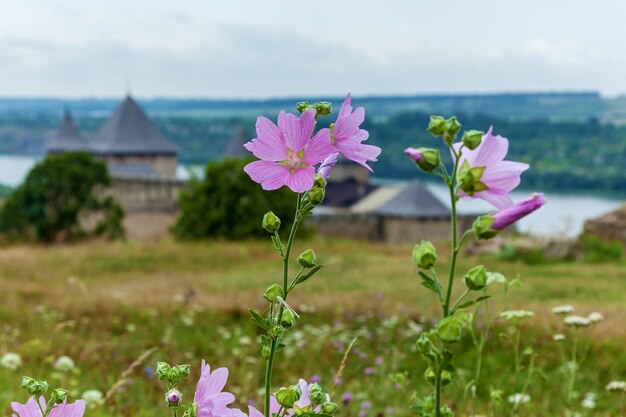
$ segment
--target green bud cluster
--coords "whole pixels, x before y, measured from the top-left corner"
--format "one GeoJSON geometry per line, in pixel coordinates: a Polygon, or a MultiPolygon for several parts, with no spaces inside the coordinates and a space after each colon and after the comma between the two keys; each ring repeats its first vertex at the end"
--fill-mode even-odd
{"type": "Polygon", "coordinates": [[[311,268],[317,266],[317,260],[315,252],[311,249],[308,249],[302,253],[298,258],[298,264],[304,268],[311,268]]]}
{"type": "Polygon", "coordinates": [[[296,107],[299,113],[302,113],[310,109],[316,109],[316,117],[315,115],[316,120],[323,116],[331,115],[332,111],[332,103],[325,101],[320,101],[310,104],[306,101],[296,103],[296,107]]]}
{"type": "Polygon", "coordinates": [[[451,145],[455,139],[462,126],[458,121],[455,116],[446,119],[441,116],[431,116],[427,131],[428,130],[432,135],[437,137],[441,136],[448,145],[451,145]]]}
{"type": "Polygon", "coordinates": [[[60,404],[65,402],[66,401],[69,394],[69,391],[65,389],[61,388],[57,388],[52,391],[51,397],[51,401],[55,404],[60,404]]]}
{"type": "Polygon", "coordinates": [[[419,151],[422,157],[422,158],[415,161],[416,165],[422,170],[426,172],[432,172],[440,166],[441,162],[441,158],[439,150],[432,148],[418,148],[419,151]]]}
{"type": "Polygon", "coordinates": [[[28,394],[37,398],[41,396],[46,393],[49,387],[47,381],[43,380],[36,380],[32,377],[24,376],[21,383],[20,387],[24,389],[28,394]]]}
{"type": "Polygon", "coordinates": [[[160,380],[166,384],[169,390],[173,389],[178,383],[187,378],[190,374],[190,365],[186,364],[171,366],[165,362],[158,362],[157,365],[155,374],[160,380]]]}

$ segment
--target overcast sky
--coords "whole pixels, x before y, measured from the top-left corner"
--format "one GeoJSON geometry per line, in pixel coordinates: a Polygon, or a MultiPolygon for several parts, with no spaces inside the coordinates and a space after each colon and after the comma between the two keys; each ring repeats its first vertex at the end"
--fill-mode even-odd
{"type": "Polygon", "coordinates": [[[100,0],[3,0],[0,12],[0,96],[54,96],[73,97],[94,96],[120,97],[128,80],[133,93],[141,98],[158,96],[215,98],[330,95],[403,94],[469,92],[595,90],[611,95],[626,92],[626,1],[528,0],[524,1],[448,0],[261,1],[257,0],[100,0]]]}

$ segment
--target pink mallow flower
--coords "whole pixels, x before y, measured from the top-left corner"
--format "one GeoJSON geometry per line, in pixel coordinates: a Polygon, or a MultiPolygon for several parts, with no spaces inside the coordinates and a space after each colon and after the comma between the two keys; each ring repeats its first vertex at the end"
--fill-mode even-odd
{"type": "Polygon", "coordinates": [[[293,191],[300,193],[308,190],[313,187],[315,171],[314,165],[324,161],[327,157],[336,152],[330,141],[330,133],[328,129],[322,129],[315,136],[311,137],[315,127],[315,110],[311,109],[302,113],[301,117],[288,113],[280,112],[277,125],[264,117],[258,117],[256,124],[257,137],[243,146],[254,155],[261,160],[247,164],[244,170],[255,182],[259,182],[264,190],[274,190],[286,185],[293,191]]]}
{"type": "Polygon", "coordinates": [[[336,164],[338,159],[339,153],[333,153],[324,160],[320,166],[318,170],[318,174],[320,174],[326,181],[328,178],[333,168],[336,164]]]}
{"type": "Polygon", "coordinates": [[[494,220],[491,226],[492,229],[497,230],[502,230],[543,206],[547,202],[543,193],[534,193],[531,197],[507,207],[490,215],[494,220]]]}
{"type": "MultiPolygon", "coordinates": [[[[64,403],[55,405],[47,416],[51,417],[82,417],[85,410],[85,400],[78,400],[73,403],[64,403]]],[[[41,410],[33,396],[24,404],[13,402],[11,403],[11,407],[14,413],[12,417],[43,417],[41,410]]],[[[40,397],[39,402],[43,410],[46,410],[46,400],[42,397],[40,397]]]]}
{"type": "Polygon", "coordinates": [[[377,158],[381,152],[381,148],[372,145],[368,145],[361,143],[368,139],[369,134],[366,130],[358,128],[364,122],[365,112],[364,107],[359,107],[352,111],[350,94],[349,93],[342,105],[335,123],[331,125],[330,134],[331,140],[337,151],[347,158],[371,170],[367,163],[369,161],[377,161],[377,158]]]}
{"type": "Polygon", "coordinates": [[[230,393],[222,391],[227,381],[229,372],[227,368],[219,368],[211,372],[210,367],[203,359],[201,369],[201,375],[195,392],[194,401],[197,407],[197,417],[244,417],[245,413],[237,409],[228,408],[228,406],[235,401],[234,395],[230,393]]]}
{"type": "MultiPolygon", "coordinates": [[[[514,203],[508,193],[519,185],[522,172],[528,169],[529,164],[504,160],[509,148],[509,143],[507,139],[501,136],[493,136],[491,127],[483,137],[479,146],[474,151],[464,147],[458,165],[459,174],[475,168],[472,176],[474,183],[475,191],[459,190],[459,195],[465,199],[471,199],[478,198],[486,200],[498,209],[503,209],[514,203]]],[[[454,147],[457,153],[461,150],[462,143],[455,143],[454,147]]]]}

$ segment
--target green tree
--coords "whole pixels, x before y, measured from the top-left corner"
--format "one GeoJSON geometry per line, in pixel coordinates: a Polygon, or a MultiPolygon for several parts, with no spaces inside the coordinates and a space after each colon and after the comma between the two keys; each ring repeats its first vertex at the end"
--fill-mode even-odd
{"type": "Polygon", "coordinates": [[[91,234],[104,235],[114,238],[123,236],[124,232],[122,224],[124,211],[115,198],[105,191],[112,184],[106,164],[87,153],[76,152],[48,156],[31,170],[25,180],[6,200],[0,212],[0,232],[4,233],[8,238],[16,240],[35,240],[49,242],[64,240],[71,240],[91,234]],[[82,220],[88,218],[96,220],[93,228],[88,231],[84,229],[82,220]]]}
{"type": "Polygon", "coordinates": [[[206,165],[204,179],[193,178],[179,197],[180,213],[179,218],[172,228],[173,235],[181,239],[199,239],[211,237],[221,237],[237,239],[255,236],[266,236],[267,234],[261,227],[260,220],[266,212],[271,210],[281,218],[284,230],[288,230],[293,221],[296,196],[286,188],[270,192],[263,191],[258,183],[253,182],[243,170],[244,166],[251,160],[226,159],[220,162],[213,162],[206,165]]]}

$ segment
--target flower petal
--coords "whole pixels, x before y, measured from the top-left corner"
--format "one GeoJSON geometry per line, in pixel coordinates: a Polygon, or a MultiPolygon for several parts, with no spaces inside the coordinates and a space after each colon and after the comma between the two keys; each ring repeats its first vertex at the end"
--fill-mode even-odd
{"type": "Polygon", "coordinates": [[[290,168],[275,162],[267,161],[254,161],[244,167],[244,170],[250,177],[254,181],[261,184],[264,190],[274,190],[286,185],[290,175],[290,168]]]}
{"type": "Polygon", "coordinates": [[[304,149],[303,162],[309,165],[314,165],[320,163],[333,153],[336,153],[336,149],[332,145],[330,141],[330,130],[326,128],[327,129],[321,129],[307,144],[304,149]]]}
{"type": "Polygon", "coordinates": [[[283,135],[276,125],[268,119],[264,117],[258,117],[256,124],[256,129],[257,137],[243,146],[255,155],[259,159],[274,161],[280,161],[286,159],[287,155],[285,140],[283,135]]]}
{"type": "Polygon", "coordinates": [[[300,193],[304,192],[312,188],[314,182],[314,178],[315,170],[313,166],[307,166],[305,167],[297,168],[294,173],[288,176],[287,185],[291,190],[295,192],[300,193]]]}
{"type": "MultiPolygon", "coordinates": [[[[315,109],[310,109],[302,113],[300,117],[288,113],[283,116],[283,126],[278,125],[285,134],[286,142],[287,147],[295,153],[300,152],[311,138],[311,136],[315,127],[315,109]]],[[[279,123],[281,121],[279,117],[279,123]]]]}
{"type": "Polygon", "coordinates": [[[474,150],[473,160],[468,160],[471,166],[489,166],[502,161],[508,152],[509,144],[508,139],[501,136],[494,136],[492,133],[492,126],[484,136],[482,141],[478,148],[474,150]]]}
{"type": "Polygon", "coordinates": [[[495,207],[500,210],[505,208],[513,204],[513,201],[507,192],[499,190],[486,190],[474,194],[471,198],[480,198],[485,200],[491,204],[495,207]]]}

